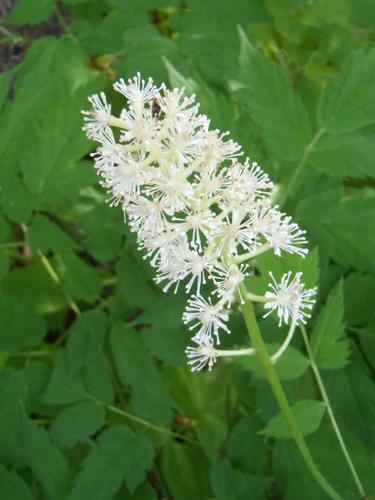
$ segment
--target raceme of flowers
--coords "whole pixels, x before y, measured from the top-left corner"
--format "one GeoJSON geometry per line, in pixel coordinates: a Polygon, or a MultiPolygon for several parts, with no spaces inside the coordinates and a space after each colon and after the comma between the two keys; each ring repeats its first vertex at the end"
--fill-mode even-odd
{"type": "MultiPolygon", "coordinates": [[[[146,81],[138,75],[126,82],[122,79],[114,84],[114,89],[125,97],[126,104],[118,117],[113,116],[104,92],[89,98],[92,107],[90,111],[83,111],[85,123],[83,129],[88,137],[100,144],[92,155],[102,184],[108,192],[110,206],[121,206],[131,230],[137,234],[138,246],[156,270],[155,281],[163,286],[163,291],[176,290],[183,285],[190,297],[182,318],[192,333],[192,339],[196,347],[188,347],[186,352],[193,370],[199,370],[206,366],[211,369],[220,353],[215,347],[220,341],[220,335],[230,333],[227,323],[233,301],[244,299],[239,292],[239,286],[249,273],[249,266],[245,262],[271,248],[278,257],[282,252],[295,253],[304,257],[307,252],[305,234],[288,216],[271,206],[270,197],[273,185],[268,176],[258,165],[247,158],[241,163],[242,150],[239,145],[227,137],[228,133],[210,129],[210,118],[200,113],[194,96],[186,97],[183,89],[168,89],[165,85],[155,86],[151,78],[146,81]]],[[[272,276],[270,290],[261,299],[268,314],[276,310],[280,324],[305,322],[313,305],[315,289],[305,290],[299,272],[293,278],[291,273],[286,273],[278,284],[272,276]]]]}

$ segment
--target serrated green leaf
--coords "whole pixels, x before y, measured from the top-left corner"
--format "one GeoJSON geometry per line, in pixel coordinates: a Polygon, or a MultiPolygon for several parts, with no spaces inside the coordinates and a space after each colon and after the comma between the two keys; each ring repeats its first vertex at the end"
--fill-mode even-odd
{"type": "Polygon", "coordinates": [[[351,132],[364,126],[375,122],[375,104],[373,98],[375,90],[375,79],[374,75],[375,67],[375,49],[367,50],[363,49],[355,52],[351,53],[346,61],[340,69],[337,75],[327,86],[323,92],[319,103],[317,116],[320,128],[334,133],[341,132],[351,132]]]}
{"type": "Polygon", "coordinates": [[[260,500],[264,498],[268,482],[266,478],[249,474],[245,474],[232,468],[228,461],[221,461],[212,464],[210,470],[210,477],[212,486],[215,496],[218,500],[242,500],[249,499],[260,500]]]}
{"type": "Polygon", "coordinates": [[[142,436],[138,437],[126,426],[115,426],[105,431],[100,437],[98,445],[91,449],[83,463],[83,468],[76,478],[72,491],[68,498],[70,500],[80,500],[86,498],[95,498],[99,500],[111,500],[121,486],[124,480],[131,494],[144,478],[147,470],[151,467],[153,456],[152,447],[148,439],[142,436]]]}
{"type": "Polygon", "coordinates": [[[15,6],[7,16],[5,21],[10,24],[36,24],[47,19],[51,16],[53,9],[53,0],[19,0],[15,6]]]}
{"type": "Polygon", "coordinates": [[[53,440],[63,447],[70,447],[77,443],[86,441],[103,426],[105,419],[105,413],[104,408],[95,403],[90,401],[86,401],[70,407],[60,413],[53,422],[49,430],[53,440]]]}
{"type": "Polygon", "coordinates": [[[31,493],[27,485],[20,476],[17,475],[14,471],[10,471],[6,469],[3,465],[0,465],[0,488],[2,500],[32,500],[31,493]]]}
{"type": "Polygon", "coordinates": [[[209,80],[216,83],[223,84],[232,79],[238,70],[237,59],[239,47],[238,33],[237,29],[238,25],[245,26],[253,21],[265,21],[269,18],[263,4],[259,2],[249,2],[245,0],[237,0],[234,8],[228,8],[228,4],[214,0],[207,0],[203,2],[196,0],[189,0],[189,9],[176,9],[171,20],[172,27],[180,34],[177,41],[182,53],[187,53],[190,57],[209,80]]]}
{"type": "Polygon", "coordinates": [[[58,252],[63,252],[78,249],[79,245],[64,231],[56,224],[51,221],[50,219],[43,215],[37,215],[33,220],[27,232],[27,240],[30,247],[34,250],[39,250],[44,253],[48,253],[49,251],[58,252]]]}
{"type": "Polygon", "coordinates": [[[294,90],[282,66],[267,59],[250,43],[245,34],[241,31],[241,44],[240,65],[241,69],[239,95],[244,106],[248,108],[252,118],[261,128],[262,136],[271,152],[279,159],[294,160],[301,158],[305,148],[310,141],[311,131],[308,116],[301,100],[294,90]]]}
{"type": "Polygon", "coordinates": [[[7,351],[17,351],[27,347],[31,347],[36,345],[42,341],[46,333],[46,326],[43,318],[35,314],[31,306],[26,302],[21,303],[11,296],[0,294],[0,350],[7,351]]]}
{"type": "Polygon", "coordinates": [[[338,369],[344,366],[348,362],[349,348],[347,339],[342,339],[345,330],[343,320],[344,311],[343,296],[343,284],[341,280],[331,292],[325,305],[319,315],[311,335],[311,346],[316,364],[322,369],[338,369]]]}
{"type": "Polygon", "coordinates": [[[103,203],[91,206],[81,214],[79,216],[79,220],[84,236],[85,244],[92,255],[99,260],[107,261],[113,259],[117,256],[120,249],[124,224],[123,217],[120,211],[115,211],[103,203]],[[101,227],[101,234],[98,238],[98,227],[101,227]]]}
{"type": "Polygon", "coordinates": [[[329,175],[336,176],[349,176],[355,178],[360,177],[370,176],[374,174],[374,167],[373,160],[375,153],[375,135],[370,133],[356,132],[344,134],[334,134],[323,136],[315,146],[309,156],[309,160],[315,168],[329,175]]]}
{"type": "Polygon", "coordinates": [[[369,271],[375,271],[374,251],[375,247],[375,198],[372,192],[361,191],[357,196],[342,198],[341,190],[331,189],[318,194],[309,196],[300,202],[296,209],[296,216],[302,225],[307,229],[310,239],[319,245],[321,255],[330,257],[343,266],[352,266],[360,270],[369,271]]]}
{"type": "Polygon", "coordinates": [[[185,297],[178,294],[160,294],[154,296],[153,301],[140,317],[139,321],[150,326],[142,330],[141,335],[146,345],[156,357],[172,366],[180,366],[185,363],[186,359],[185,351],[189,338],[189,334],[181,318],[185,305],[185,297]]]}
{"type": "Polygon", "coordinates": [[[68,307],[67,299],[62,288],[58,283],[54,282],[40,261],[38,261],[25,267],[15,269],[8,273],[3,282],[2,287],[5,292],[15,297],[20,301],[27,301],[40,314],[50,314],[68,307]]]}
{"type": "MultiPolygon", "coordinates": [[[[305,435],[311,434],[315,432],[319,426],[325,409],[325,405],[322,401],[308,400],[302,400],[294,404],[291,408],[302,434],[305,435]]],[[[260,433],[268,437],[272,437],[278,439],[291,439],[293,436],[286,419],[282,412],[270,420],[265,428],[260,433]]]]}
{"type": "Polygon", "coordinates": [[[68,293],[74,298],[80,299],[91,303],[99,296],[102,288],[101,280],[97,271],[94,267],[89,266],[85,261],[73,253],[64,253],[66,254],[57,255],[52,258],[51,262],[68,293]]]}
{"type": "Polygon", "coordinates": [[[107,327],[107,317],[100,311],[94,309],[83,314],[77,319],[69,331],[69,338],[65,349],[56,351],[52,375],[43,397],[43,402],[47,404],[68,404],[84,400],[88,398],[94,398],[103,403],[111,404],[113,400],[113,389],[110,377],[110,371],[108,361],[103,352],[103,346],[104,338],[107,327]]]}
{"type": "Polygon", "coordinates": [[[169,422],[172,416],[172,410],[173,402],[163,383],[162,377],[149,353],[147,351],[138,333],[124,324],[118,324],[111,330],[110,337],[110,344],[118,375],[122,383],[125,387],[130,386],[132,390],[130,401],[132,407],[135,412],[143,417],[162,424],[169,422]]]}
{"type": "Polygon", "coordinates": [[[22,433],[24,449],[27,463],[36,478],[40,483],[48,496],[52,500],[61,500],[67,492],[70,485],[71,475],[68,463],[65,458],[59,450],[53,446],[45,429],[37,427],[31,420],[25,417],[22,426],[22,433]]]}
{"type": "Polygon", "coordinates": [[[42,397],[42,402],[51,405],[59,405],[72,403],[86,399],[87,395],[82,380],[77,372],[70,369],[65,351],[60,350],[55,353],[53,370],[48,384],[42,397]]]}

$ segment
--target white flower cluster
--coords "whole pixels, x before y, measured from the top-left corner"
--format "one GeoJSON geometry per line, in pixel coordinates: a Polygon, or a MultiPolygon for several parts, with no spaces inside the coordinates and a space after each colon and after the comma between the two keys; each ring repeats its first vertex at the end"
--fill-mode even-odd
{"type": "MultiPolygon", "coordinates": [[[[83,128],[89,138],[98,142],[99,146],[93,156],[96,170],[102,178],[101,184],[109,191],[111,205],[121,205],[132,231],[137,234],[138,244],[157,271],[155,281],[163,284],[164,292],[171,288],[176,291],[182,282],[190,295],[183,320],[193,332],[193,339],[198,345],[199,353],[209,352],[208,364],[211,369],[215,358],[212,353],[214,343],[220,344],[220,332],[230,333],[227,324],[229,308],[238,294],[238,286],[247,274],[247,266],[238,264],[270,248],[279,256],[282,251],[306,255],[304,232],[289,217],[270,205],[270,194],[273,184],[257,164],[247,159],[240,164],[241,148],[224,133],[210,129],[210,119],[201,114],[193,96],[185,98],[183,89],[168,90],[165,85],[155,86],[151,78],[144,82],[138,73],[132,80],[115,82],[114,88],[126,98],[127,104],[117,118],[111,114],[111,107],[103,93],[88,98],[93,108],[83,112],[85,123],[83,128]],[[202,291],[209,281],[210,297],[203,298],[202,291]]],[[[292,294],[286,293],[289,277],[279,285],[275,284],[267,297],[266,308],[277,310],[280,320],[286,322],[293,315],[303,320],[307,315],[302,309],[311,307],[311,294],[302,292],[303,286],[294,286],[292,294]]],[[[186,351],[190,359],[198,359],[200,369],[206,364],[192,347],[186,351]]]]}

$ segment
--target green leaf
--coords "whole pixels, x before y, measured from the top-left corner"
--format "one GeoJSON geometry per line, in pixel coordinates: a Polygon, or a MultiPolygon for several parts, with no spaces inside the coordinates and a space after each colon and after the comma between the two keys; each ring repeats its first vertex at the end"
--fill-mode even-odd
{"type": "Polygon", "coordinates": [[[257,476],[264,476],[268,474],[267,452],[264,443],[264,439],[259,434],[261,423],[258,417],[250,413],[245,415],[240,419],[232,430],[229,438],[227,447],[228,457],[235,468],[245,472],[253,474],[257,476]]]}
{"type": "Polygon", "coordinates": [[[7,255],[4,250],[0,249],[0,281],[5,277],[8,272],[9,268],[9,259],[7,255]]]}
{"type": "Polygon", "coordinates": [[[9,471],[2,465],[0,465],[0,488],[2,500],[33,500],[29,489],[27,485],[20,476],[19,476],[13,471],[9,471]]]}
{"type": "Polygon", "coordinates": [[[24,222],[28,222],[32,214],[32,207],[33,205],[31,196],[20,176],[14,171],[8,168],[4,168],[0,174],[1,192],[0,191],[1,199],[1,205],[5,215],[6,215],[13,221],[19,223],[24,222]]]}
{"type": "Polygon", "coordinates": [[[268,480],[262,477],[256,476],[249,474],[245,474],[239,471],[233,469],[227,461],[223,461],[219,462],[215,462],[210,469],[210,477],[213,491],[217,500],[244,500],[249,499],[260,500],[265,498],[268,480]]]}
{"type": "Polygon", "coordinates": [[[28,229],[27,236],[27,240],[30,247],[34,250],[39,250],[44,253],[48,253],[49,251],[58,252],[63,252],[78,249],[79,245],[64,231],[56,224],[51,221],[50,219],[43,215],[38,215],[33,219],[32,223],[28,229]]]}
{"type": "Polygon", "coordinates": [[[181,318],[186,302],[185,296],[181,294],[159,294],[154,297],[152,302],[139,319],[140,323],[145,323],[150,326],[141,330],[142,338],[147,346],[156,357],[172,366],[180,366],[186,362],[186,356],[184,351],[189,340],[189,334],[181,318]]]}
{"type": "Polygon", "coordinates": [[[375,271],[375,262],[373,257],[375,249],[375,198],[372,192],[360,191],[357,196],[341,198],[341,191],[337,189],[331,189],[315,195],[309,196],[301,201],[296,208],[296,215],[302,226],[306,228],[310,238],[315,244],[319,244],[320,253],[325,257],[329,256],[342,266],[352,266],[360,270],[369,271],[375,271]]]}
{"type": "Polygon", "coordinates": [[[52,405],[67,404],[86,399],[87,395],[78,372],[70,369],[65,351],[59,350],[55,353],[52,375],[42,397],[42,402],[46,404],[52,405]]]}
{"type": "Polygon", "coordinates": [[[351,53],[346,61],[341,67],[336,77],[330,82],[322,93],[317,112],[317,116],[320,127],[330,132],[351,132],[375,122],[375,105],[373,97],[375,90],[375,49],[366,50],[362,49],[351,53]]]}
{"type": "Polygon", "coordinates": [[[239,93],[242,103],[247,107],[252,118],[260,127],[262,135],[269,149],[278,159],[291,160],[300,159],[311,138],[311,131],[308,116],[301,100],[294,90],[282,66],[267,59],[250,43],[245,34],[241,31],[241,44],[240,65],[241,69],[239,86],[239,93]]]}
{"type": "Polygon", "coordinates": [[[59,450],[53,446],[45,429],[39,428],[30,420],[25,417],[22,426],[23,444],[27,463],[36,479],[39,481],[46,493],[51,500],[60,500],[65,497],[70,485],[71,475],[68,464],[65,458],[59,450]]]}
{"type": "Polygon", "coordinates": [[[360,178],[373,175],[374,171],[373,164],[373,160],[375,153],[375,135],[371,133],[353,132],[354,133],[326,135],[322,137],[315,146],[309,156],[309,160],[315,168],[329,175],[342,177],[343,176],[349,176],[355,178],[360,178]]]}
{"type": "Polygon", "coordinates": [[[80,299],[90,303],[94,302],[100,294],[102,287],[100,278],[96,268],[90,266],[75,254],[71,253],[64,253],[66,254],[54,256],[51,260],[52,265],[59,276],[68,293],[74,298],[80,299]]]}
{"type": "Polygon", "coordinates": [[[99,500],[111,500],[121,486],[124,480],[131,494],[144,478],[147,470],[151,467],[153,458],[153,450],[151,444],[147,438],[142,436],[137,436],[126,426],[113,426],[100,436],[98,445],[92,448],[83,463],[83,468],[76,478],[72,491],[68,498],[70,500],[78,500],[92,498],[99,500]]]}
{"type": "Polygon", "coordinates": [[[17,268],[10,271],[4,279],[2,287],[6,293],[12,295],[20,301],[26,301],[40,314],[50,314],[68,307],[68,304],[62,288],[58,283],[54,282],[40,261],[38,261],[25,267],[17,268]]]}
{"type": "Polygon", "coordinates": [[[373,292],[375,289],[375,276],[371,274],[367,274],[352,272],[345,278],[344,285],[345,320],[349,325],[364,325],[375,320],[375,314],[373,298],[373,292]]]}
{"type": "Polygon", "coordinates": [[[10,234],[11,229],[9,224],[6,220],[2,214],[0,214],[0,242],[2,242],[6,241],[10,234]]]}
{"type": "Polygon", "coordinates": [[[54,368],[52,375],[43,397],[43,402],[47,404],[67,404],[83,400],[92,397],[106,404],[111,404],[113,400],[113,389],[110,377],[110,370],[108,361],[103,352],[103,346],[107,325],[107,317],[100,311],[94,309],[83,314],[77,319],[69,331],[69,338],[65,349],[57,351],[55,355],[54,368]]]}
{"type": "Polygon", "coordinates": [[[0,396],[1,400],[0,413],[0,458],[3,464],[20,463],[23,459],[23,455],[24,451],[20,431],[21,424],[25,414],[26,399],[25,386],[23,382],[21,373],[9,367],[5,367],[0,370],[0,396]]]}
{"type": "MultiPolygon", "coordinates": [[[[297,402],[291,407],[301,432],[305,436],[314,433],[319,427],[325,408],[324,402],[313,400],[303,400],[297,402]]],[[[272,437],[278,439],[291,439],[293,436],[286,419],[283,413],[280,413],[270,420],[265,428],[259,433],[268,437],[272,437]]]]}
{"type": "Polygon", "coordinates": [[[189,54],[189,58],[198,66],[200,71],[211,81],[220,85],[232,80],[238,69],[237,60],[239,45],[237,25],[245,26],[249,23],[256,21],[262,22],[268,19],[265,9],[261,2],[249,2],[245,0],[237,0],[234,8],[228,8],[228,3],[214,0],[207,0],[203,2],[196,0],[189,0],[189,9],[176,9],[171,20],[172,28],[180,34],[176,41],[182,53],[189,54]]]}
{"type": "Polygon", "coordinates": [[[142,340],[137,332],[123,324],[118,324],[111,330],[110,337],[110,345],[116,368],[120,380],[125,387],[130,386],[132,389],[130,400],[131,405],[134,411],[141,416],[161,424],[164,424],[170,421],[172,417],[172,408],[173,402],[164,384],[160,373],[157,368],[155,363],[143,344],[142,340]]]}
{"type": "Polygon", "coordinates": [[[166,480],[168,488],[173,498],[177,498],[180,500],[189,500],[193,499],[202,500],[209,498],[209,487],[207,475],[207,460],[204,454],[199,449],[175,441],[171,441],[164,447],[161,462],[163,474],[166,480]],[[184,474],[175,474],[176,470],[184,471],[184,474]]]}
{"type": "Polygon", "coordinates": [[[79,216],[79,221],[83,231],[85,244],[92,255],[97,259],[105,261],[112,260],[117,256],[121,246],[122,234],[124,227],[123,217],[120,211],[114,210],[104,203],[91,206],[79,216]],[[100,227],[100,237],[98,237],[98,227],[100,227]]]}
{"type": "Polygon", "coordinates": [[[25,348],[34,346],[41,342],[46,333],[46,327],[44,319],[36,314],[27,302],[20,303],[16,298],[7,295],[0,294],[0,350],[9,351],[17,351],[25,348]]]}
{"type": "Polygon", "coordinates": [[[318,317],[311,335],[311,346],[314,356],[316,364],[322,369],[339,369],[346,365],[348,361],[349,352],[348,339],[342,339],[345,330],[343,320],[344,311],[343,298],[343,284],[341,280],[333,289],[330,294],[324,307],[318,317]]]}
{"type": "MultiPolygon", "coordinates": [[[[54,195],[62,191],[61,187],[56,187],[56,180],[62,178],[61,171],[70,171],[72,165],[89,151],[90,144],[81,132],[82,120],[77,110],[83,108],[87,97],[95,84],[94,75],[86,63],[86,58],[78,44],[68,37],[56,39],[46,37],[33,43],[16,75],[14,86],[15,97],[12,101],[8,101],[0,118],[0,125],[3,131],[0,141],[0,154],[2,158],[2,205],[7,214],[17,222],[25,222],[30,218],[31,210],[34,206],[42,210],[45,206],[45,198],[54,200],[52,195],[46,192],[53,186],[54,195]],[[4,182],[10,188],[5,190],[4,182]]],[[[65,184],[72,185],[71,181],[64,180],[65,184]]],[[[57,205],[60,201],[56,199],[52,202],[57,205]]],[[[68,210],[70,206],[64,206],[62,210],[68,210]]],[[[75,174],[79,179],[83,174],[75,174]]],[[[65,192],[64,199],[70,197],[65,192]]]]}
{"type": "Polygon", "coordinates": [[[36,24],[47,19],[51,16],[53,9],[53,0],[19,0],[15,6],[11,11],[6,18],[6,22],[10,24],[36,24]]]}
{"type": "Polygon", "coordinates": [[[104,408],[93,402],[87,401],[68,408],[59,414],[52,424],[49,430],[53,440],[63,447],[70,447],[77,443],[86,441],[103,426],[105,419],[105,413],[104,408]]]}
{"type": "MultiPolygon", "coordinates": [[[[281,380],[293,380],[301,376],[307,369],[309,365],[308,359],[296,349],[290,345],[280,358],[275,366],[278,375],[281,380]]],[[[247,357],[240,357],[235,361],[246,369],[253,371],[256,377],[261,379],[266,378],[263,367],[262,366],[256,357],[245,356],[247,357]]],[[[270,355],[274,354],[279,349],[282,343],[276,344],[265,344],[270,355]]]]}
{"type": "Polygon", "coordinates": [[[302,272],[302,281],[307,288],[312,288],[318,284],[319,276],[319,254],[316,247],[304,258],[296,254],[284,254],[281,258],[268,251],[256,257],[255,261],[257,270],[260,272],[246,279],[247,287],[254,293],[264,295],[269,288],[269,284],[271,281],[269,274],[270,270],[278,282],[284,274],[290,271],[294,273],[302,272]]]}

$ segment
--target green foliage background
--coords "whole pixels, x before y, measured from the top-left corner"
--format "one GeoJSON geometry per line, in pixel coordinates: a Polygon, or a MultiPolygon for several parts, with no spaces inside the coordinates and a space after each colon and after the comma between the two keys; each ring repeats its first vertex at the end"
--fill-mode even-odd
{"type": "MultiPolygon", "coordinates": [[[[373,382],[375,366],[375,167],[375,3],[370,0],[128,0],[19,0],[3,22],[1,43],[28,48],[20,63],[0,75],[0,366],[0,488],[2,500],[216,499],[221,500],[269,499],[312,500],[327,498],[310,476],[286,430],[260,368],[253,360],[220,361],[212,373],[191,374],[185,365],[184,349],[190,337],[181,322],[184,296],[161,294],[122,219],[121,209],[109,209],[89,158],[94,146],[83,136],[81,112],[89,95],[104,88],[118,110],[122,102],[110,89],[116,77],[131,77],[137,72],[197,94],[203,112],[211,116],[213,126],[228,131],[280,186],[279,203],[307,230],[312,250],[308,258],[261,256],[257,262],[259,273],[248,281],[254,291],[263,291],[271,268],[277,277],[287,270],[302,270],[308,286],[319,286],[319,302],[308,328],[314,353],[347,445],[369,498],[375,491],[375,395],[373,382]],[[50,21],[60,24],[55,36],[45,36],[50,21]]],[[[277,368],[319,467],[345,500],[359,498],[317,390],[301,339],[298,334],[277,368]]],[[[260,321],[265,340],[274,347],[284,339],[273,318],[260,321]]],[[[233,313],[231,345],[247,342],[240,314],[233,313]]]]}

